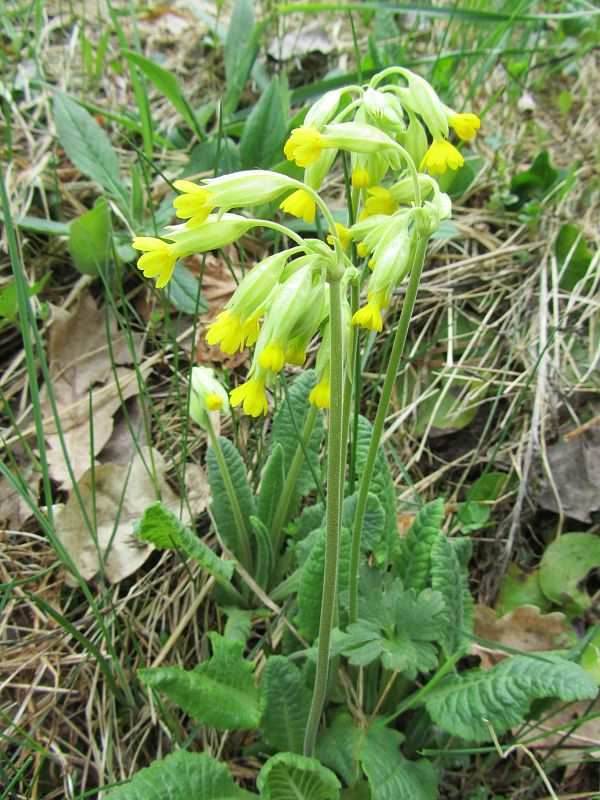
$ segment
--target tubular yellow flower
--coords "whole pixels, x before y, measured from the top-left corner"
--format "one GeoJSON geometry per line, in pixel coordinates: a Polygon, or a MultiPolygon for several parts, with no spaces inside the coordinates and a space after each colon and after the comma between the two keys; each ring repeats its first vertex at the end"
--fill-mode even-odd
{"type": "Polygon", "coordinates": [[[218,314],[216,321],[207,326],[206,341],[212,345],[219,345],[222,351],[230,355],[234,354],[237,350],[242,351],[245,345],[252,346],[257,340],[260,330],[258,321],[260,314],[256,314],[244,321],[239,313],[226,309],[218,314]]]}
{"type": "Polygon", "coordinates": [[[371,178],[367,169],[362,168],[357,166],[352,173],[351,180],[353,188],[359,189],[363,189],[371,187],[371,178]]]}
{"type": "Polygon", "coordinates": [[[329,409],[330,405],[330,384],[329,377],[323,376],[309,394],[309,402],[318,408],[325,409],[329,409]]]}
{"type": "Polygon", "coordinates": [[[286,360],[286,355],[282,345],[281,341],[277,340],[268,343],[261,352],[258,359],[260,366],[265,369],[270,369],[274,372],[279,372],[285,364],[286,360]]]}
{"type": "Polygon", "coordinates": [[[314,198],[305,191],[301,189],[294,192],[281,203],[279,207],[285,212],[297,217],[301,217],[305,222],[310,223],[314,222],[316,209],[314,198]]]}
{"type": "Polygon", "coordinates": [[[215,206],[215,204],[210,202],[212,194],[204,188],[190,181],[184,180],[176,180],[173,185],[182,194],[174,200],[173,205],[176,211],[176,216],[181,219],[187,219],[186,227],[193,229],[202,225],[205,221],[215,206]]]}
{"type": "Polygon", "coordinates": [[[230,402],[233,407],[242,404],[244,413],[253,417],[257,417],[268,412],[268,404],[265,387],[266,374],[259,373],[256,377],[250,377],[250,379],[230,392],[230,402]]]}
{"type": "Polygon", "coordinates": [[[479,117],[472,113],[464,113],[462,114],[457,114],[449,119],[449,124],[455,131],[462,140],[469,140],[474,137],[481,124],[479,117]]]}
{"type": "Polygon", "coordinates": [[[288,160],[294,160],[299,167],[307,167],[318,159],[325,145],[324,139],[320,132],[311,127],[300,127],[292,130],[291,135],[284,147],[284,152],[288,160]]]}
{"type": "Polygon", "coordinates": [[[451,143],[444,139],[435,139],[424,156],[420,166],[420,170],[427,168],[430,175],[445,174],[447,167],[454,170],[463,166],[464,162],[464,158],[461,154],[451,143]]]}
{"type": "Polygon", "coordinates": [[[381,314],[381,310],[389,306],[390,300],[390,295],[383,291],[377,291],[373,292],[369,291],[367,297],[368,301],[366,305],[358,309],[352,317],[353,324],[359,325],[363,328],[381,332],[383,326],[381,314]]]}
{"type": "Polygon", "coordinates": [[[132,243],[132,247],[137,250],[144,251],[144,254],[138,259],[137,266],[147,278],[157,278],[156,284],[157,288],[162,288],[168,283],[172,276],[175,263],[178,256],[173,254],[171,245],[155,237],[135,237],[132,243]]]}
{"type": "Polygon", "coordinates": [[[386,189],[382,187],[374,187],[368,190],[370,197],[366,200],[364,209],[359,217],[360,221],[369,217],[380,214],[385,215],[392,215],[398,208],[398,204],[394,199],[391,193],[386,189]]]}
{"type": "Polygon", "coordinates": [[[364,242],[359,242],[357,246],[357,254],[360,258],[364,258],[368,256],[369,254],[369,250],[367,246],[364,242]]]}
{"type": "MultiPolygon", "coordinates": [[[[346,227],[339,223],[335,223],[335,227],[341,242],[342,248],[345,249],[347,248],[352,240],[352,232],[346,227]]],[[[333,237],[330,233],[327,237],[327,243],[333,247],[334,243],[333,237]]]]}

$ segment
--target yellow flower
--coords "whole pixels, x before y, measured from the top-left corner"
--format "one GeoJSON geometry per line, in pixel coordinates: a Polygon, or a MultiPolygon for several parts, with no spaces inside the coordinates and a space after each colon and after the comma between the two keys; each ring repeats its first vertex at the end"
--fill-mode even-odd
{"type": "Polygon", "coordinates": [[[468,140],[474,137],[477,131],[480,127],[480,120],[477,115],[470,113],[466,113],[462,114],[457,114],[449,119],[449,123],[454,129],[458,136],[463,140],[468,140]]]}
{"type": "Polygon", "coordinates": [[[260,315],[256,314],[243,322],[240,315],[226,309],[217,315],[217,320],[207,326],[208,330],[206,336],[207,342],[212,345],[219,344],[222,351],[230,355],[238,351],[242,351],[245,345],[252,346],[257,340],[260,330],[258,320],[260,315]]]}
{"type": "Polygon", "coordinates": [[[330,405],[330,384],[329,377],[323,377],[311,391],[309,395],[309,402],[318,408],[325,409],[329,409],[330,405]]]}
{"type": "Polygon", "coordinates": [[[390,295],[384,291],[377,291],[373,292],[369,292],[367,305],[357,310],[351,319],[353,323],[362,327],[379,332],[381,332],[383,326],[381,314],[381,309],[386,308],[390,302],[390,295]]]}
{"type": "Polygon", "coordinates": [[[454,170],[463,166],[464,162],[464,158],[461,154],[451,143],[444,139],[435,139],[425,154],[421,163],[420,169],[427,168],[430,175],[445,174],[447,167],[454,170]]]}
{"type": "Polygon", "coordinates": [[[370,197],[366,200],[364,209],[358,218],[362,220],[378,214],[389,215],[393,214],[398,208],[398,204],[394,199],[391,193],[386,189],[382,187],[374,187],[368,190],[370,197]]]}
{"type": "Polygon", "coordinates": [[[157,278],[156,284],[157,288],[163,288],[171,279],[177,256],[172,254],[172,246],[158,238],[152,237],[135,237],[132,243],[133,248],[139,250],[144,251],[144,255],[139,258],[137,266],[147,278],[157,278]]]}
{"type": "Polygon", "coordinates": [[[357,254],[360,258],[364,258],[368,256],[369,254],[369,250],[367,246],[364,242],[359,242],[357,246],[357,254]]]}
{"type": "Polygon", "coordinates": [[[268,410],[268,405],[265,388],[265,380],[266,376],[260,374],[258,377],[250,379],[230,392],[230,402],[233,407],[237,406],[243,403],[243,410],[245,414],[256,418],[262,414],[266,414],[268,410]]]}
{"type": "Polygon", "coordinates": [[[176,180],[173,185],[182,194],[174,200],[173,204],[176,210],[176,216],[181,219],[189,219],[185,226],[191,229],[197,228],[203,224],[215,206],[211,201],[212,193],[190,181],[184,180],[176,180]]]}
{"type": "Polygon", "coordinates": [[[210,393],[206,395],[206,404],[209,410],[213,411],[221,409],[223,405],[223,399],[217,394],[210,393]]]}
{"type": "Polygon", "coordinates": [[[356,167],[352,173],[351,182],[353,187],[359,189],[369,188],[371,184],[371,179],[369,173],[366,169],[360,167],[356,167]]]}
{"type": "Polygon", "coordinates": [[[284,147],[284,152],[288,160],[295,160],[296,164],[301,167],[307,167],[318,159],[325,145],[324,139],[321,133],[315,129],[310,127],[300,127],[292,130],[291,135],[284,147]]]}
{"type": "MultiPolygon", "coordinates": [[[[350,230],[344,226],[339,223],[335,223],[335,227],[341,242],[342,248],[346,249],[352,240],[352,234],[350,230]]],[[[330,246],[334,246],[334,240],[331,234],[327,236],[327,242],[330,246]]]]}
{"type": "Polygon", "coordinates": [[[270,369],[274,372],[279,372],[284,366],[286,360],[284,350],[280,341],[273,341],[268,343],[260,353],[258,360],[260,366],[264,369],[270,369]]]}
{"type": "Polygon", "coordinates": [[[310,194],[301,189],[294,192],[281,203],[279,207],[284,211],[294,216],[303,218],[304,222],[311,223],[314,221],[316,208],[315,201],[310,194]]]}

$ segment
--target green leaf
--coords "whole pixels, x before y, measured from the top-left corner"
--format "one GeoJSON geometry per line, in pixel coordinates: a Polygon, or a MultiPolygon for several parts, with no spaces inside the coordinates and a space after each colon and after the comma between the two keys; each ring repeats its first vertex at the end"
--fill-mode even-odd
{"type": "MultiPolygon", "coordinates": [[[[322,530],[302,568],[298,593],[298,629],[308,639],[312,640],[318,635],[323,584],[326,537],[326,531],[322,530]]],[[[338,578],[340,587],[347,587],[349,578],[350,544],[350,536],[347,528],[343,527],[341,534],[338,578]]]]}
{"type": "Polygon", "coordinates": [[[506,473],[496,472],[489,472],[476,480],[468,490],[465,502],[458,504],[458,511],[457,520],[458,526],[462,533],[467,533],[478,530],[485,526],[491,515],[495,502],[502,494],[508,482],[509,477],[506,473]]]}
{"type": "Polygon", "coordinates": [[[201,722],[222,732],[229,729],[250,729],[258,726],[260,718],[258,703],[258,693],[253,679],[254,664],[243,658],[244,644],[238,640],[223,637],[213,631],[209,636],[213,646],[213,656],[207,661],[199,664],[191,672],[178,667],[163,667],[137,670],[140,680],[152,688],[159,690],[189,714],[201,722]]]}
{"type": "MultiPolygon", "coordinates": [[[[271,441],[273,449],[278,442],[283,447],[285,468],[287,474],[298,445],[298,437],[295,429],[301,432],[309,409],[308,395],[316,383],[316,377],[314,371],[308,370],[298,377],[288,388],[289,403],[285,399],[274,420],[271,441]]],[[[306,448],[315,474],[319,475],[319,460],[318,455],[323,436],[323,427],[322,416],[319,415],[306,448]]],[[[295,488],[298,500],[307,494],[315,488],[315,482],[309,464],[304,459],[298,475],[295,488]]]]}
{"type": "Polygon", "coordinates": [[[159,501],[146,508],[142,517],[134,527],[134,534],[144,541],[148,541],[159,549],[172,548],[177,548],[184,551],[186,555],[194,559],[219,582],[228,583],[231,579],[235,566],[234,561],[225,561],[220,558],[199,538],[181,523],[179,519],[166,507],[159,501]]]}
{"type": "Polygon", "coordinates": [[[564,171],[557,170],[550,163],[548,151],[542,150],[535,158],[530,168],[514,176],[511,181],[510,192],[517,197],[516,203],[519,208],[527,202],[543,199],[564,175],[564,171]]]}
{"type": "MultiPolygon", "coordinates": [[[[12,221],[16,227],[47,235],[69,236],[69,224],[32,216],[22,215],[12,221]]],[[[0,209],[0,222],[4,222],[5,218],[3,213],[0,209]]]]}
{"type": "Polygon", "coordinates": [[[410,761],[403,757],[398,748],[403,739],[402,734],[382,725],[375,725],[369,731],[361,751],[361,763],[370,783],[372,794],[372,800],[399,800],[405,798],[412,800],[437,800],[437,778],[432,765],[428,760],[410,761]]]}
{"type": "Polygon", "coordinates": [[[340,783],[336,776],[328,769],[324,767],[315,759],[292,753],[282,752],[270,758],[264,765],[257,778],[257,785],[260,791],[262,800],[335,800],[339,797],[340,783]]]}
{"type": "MultiPolygon", "coordinates": [[[[355,782],[360,773],[359,759],[361,750],[364,744],[365,733],[348,713],[343,712],[337,715],[332,724],[320,731],[316,751],[320,761],[341,776],[346,784],[351,785],[355,782]]],[[[370,732],[368,728],[366,735],[370,732]]]]}
{"type": "Polygon", "coordinates": [[[551,603],[541,590],[538,570],[528,573],[523,570],[515,564],[510,564],[506,575],[502,582],[497,600],[495,604],[495,611],[502,616],[525,604],[537,606],[544,613],[551,611],[551,603]]]}
{"type": "Polygon", "coordinates": [[[266,744],[276,750],[284,750],[302,754],[305,731],[311,703],[311,692],[306,685],[300,669],[287,659],[281,656],[273,656],[268,659],[263,672],[259,688],[260,696],[261,720],[260,727],[266,744]]]}
{"type": "Polygon", "coordinates": [[[252,625],[253,611],[239,608],[234,606],[232,607],[226,607],[223,609],[227,615],[227,620],[224,631],[224,637],[238,640],[245,645],[250,635],[252,625]]]}
{"type": "Polygon", "coordinates": [[[154,762],[149,766],[138,771],[127,784],[109,792],[106,800],[190,800],[194,797],[198,800],[249,800],[257,796],[237,787],[226,765],[221,763],[204,753],[192,753],[180,750],[154,762]]]}
{"type": "Polygon", "coordinates": [[[597,687],[593,679],[578,665],[556,657],[551,660],[546,653],[542,659],[521,655],[505,660],[488,670],[471,670],[452,677],[431,690],[425,702],[427,710],[434,722],[449,733],[469,741],[487,741],[491,738],[484,719],[490,720],[498,737],[523,721],[532,702],[537,699],[555,697],[567,702],[594,698],[597,694],[597,687]]]}
{"type": "Polygon", "coordinates": [[[259,586],[266,587],[269,578],[273,567],[274,556],[271,537],[269,531],[261,520],[251,515],[250,521],[254,535],[256,564],[254,577],[259,586]]]}
{"type": "Polygon", "coordinates": [[[278,442],[275,446],[263,470],[261,484],[258,495],[257,506],[257,516],[269,530],[271,527],[275,511],[283,489],[285,479],[284,464],[284,454],[283,447],[278,442]]]}
{"type": "Polygon", "coordinates": [[[175,107],[186,121],[192,130],[202,138],[204,134],[201,130],[197,120],[174,74],[136,52],[125,50],[123,54],[129,63],[139,67],[145,75],[175,107]]]}
{"type": "Polygon", "coordinates": [[[97,182],[116,199],[123,211],[127,214],[129,205],[127,191],[119,176],[119,164],[114,150],[107,135],[90,114],[63,92],[56,92],[54,98],[54,114],[59,140],[68,157],[81,172],[97,182]]]}
{"type": "Polygon", "coordinates": [[[240,141],[240,151],[243,168],[270,168],[279,162],[282,156],[282,150],[287,134],[287,121],[282,96],[283,88],[281,80],[276,74],[272,79],[247,118],[240,141]]]}
{"type": "Polygon", "coordinates": [[[474,626],[474,609],[473,600],[469,591],[467,571],[461,564],[457,554],[451,543],[445,535],[441,534],[433,544],[432,553],[432,589],[440,592],[444,599],[449,617],[449,623],[444,634],[441,638],[446,655],[451,656],[459,649],[467,645],[474,626]]]}
{"type": "MultiPolygon", "coordinates": [[[[399,545],[397,525],[397,509],[396,494],[393,481],[388,462],[382,447],[380,445],[378,452],[370,488],[373,494],[377,496],[383,508],[385,517],[384,524],[384,532],[387,543],[386,551],[376,560],[381,563],[386,560],[392,560],[397,553],[399,545]]],[[[372,424],[365,418],[359,415],[356,448],[356,472],[360,475],[364,469],[372,433],[372,424]]]]}
{"type": "MultiPolygon", "coordinates": [[[[368,492],[361,539],[361,546],[363,550],[379,552],[381,548],[387,549],[387,541],[384,528],[385,522],[385,514],[383,508],[376,494],[368,492]]],[[[342,524],[350,530],[352,530],[355,516],[358,497],[358,491],[344,499],[342,507],[342,524]]]]}
{"type": "MultiPolygon", "coordinates": [[[[227,548],[240,558],[237,527],[223,478],[213,449],[209,448],[207,452],[207,468],[208,480],[212,496],[211,511],[219,534],[227,548]]],[[[250,527],[249,518],[256,515],[254,498],[248,482],[246,469],[243,459],[233,444],[227,439],[219,436],[219,441],[239,505],[243,519],[248,520],[247,527],[250,527]]],[[[247,531],[250,539],[250,530],[247,531]]]]}
{"type": "Polygon", "coordinates": [[[592,533],[577,532],[562,534],[548,546],[541,559],[539,571],[539,579],[541,590],[551,602],[561,607],[569,614],[580,615],[592,605],[592,599],[585,586],[585,579],[591,572],[600,568],[600,537],[592,533]]]}
{"type": "Polygon", "coordinates": [[[112,259],[111,214],[109,205],[105,198],[101,197],[95,202],[94,207],[70,223],[68,247],[74,265],[79,272],[93,276],[99,275],[102,268],[106,267],[112,259]]]}
{"type": "Polygon", "coordinates": [[[190,154],[190,159],[184,171],[182,177],[203,172],[229,173],[241,170],[241,159],[238,146],[230,137],[223,137],[219,138],[215,136],[208,141],[194,148],[190,154]]]}
{"type": "Polygon", "coordinates": [[[586,276],[594,255],[585,243],[581,230],[576,226],[566,222],[561,227],[556,237],[555,250],[558,265],[561,273],[559,283],[560,288],[564,291],[573,291],[579,281],[586,276]]]}
{"type": "Polygon", "coordinates": [[[401,555],[400,566],[398,571],[405,587],[421,590],[430,585],[431,575],[431,552],[434,543],[442,533],[442,526],[444,519],[444,504],[442,499],[438,498],[420,509],[401,545],[401,555]]]}
{"type": "Polygon", "coordinates": [[[172,277],[164,291],[170,302],[177,310],[183,313],[191,315],[204,313],[209,309],[205,299],[200,291],[200,285],[198,281],[191,272],[178,262],[176,262],[172,277]]]}
{"type": "Polygon", "coordinates": [[[231,17],[225,42],[225,69],[227,88],[223,102],[223,114],[227,119],[237,107],[241,94],[258,52],[258,44],[255,32],[255,20],[252,0],[236,0],[231,17]]]}

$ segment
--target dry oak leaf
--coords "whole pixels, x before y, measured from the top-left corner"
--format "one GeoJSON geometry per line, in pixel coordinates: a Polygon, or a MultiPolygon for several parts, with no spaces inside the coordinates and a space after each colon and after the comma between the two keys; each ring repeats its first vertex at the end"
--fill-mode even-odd
{"type": "MultiPolygon", "coordinates": [[[[179,517],[181,501],[166,481],[167,465],[158,451],[147,448],[134,457],[130,467],[113,464],[105,464],[89,470],[78,481],[79,492],[86,514],[82,510],[77,496],[73,493],[56,519],[56,532],[77,570],[85,580],[91,580],[100,570],[99,553],[104,563],[104,572],[109,582],[116,583],[133,574],[147,559],[154,547],[132,535],[133,523],[141,517],[147,506],[159,499],[179,517]],[[94,535],[90,534],[89,525],[95,525],[94,535]]],[[[78,585],[75,577],[67,572],[67,585],[78,585]]],[[[190,518],[183,505],[182,521],[187,524],[190,518]]]]}
{"type": "MultiPolygon", "coordinates": [[[[133,333],[134,354],[125,335],[118,331],[116,320],[109,315],[107,327],[106,310],[97,308],[96,303],[89,293],[84,293],[72,312],[55,308],[49,343],[49,373],[61,431],[71,468],[77,481],[91,466],[91,452],[96,457],[110,438],[114,423],[113,417],[124,401],[139,393],[139,386],[137,372],[124,366],[140,358],[142,347],[142,335],[133,333]],[[90,404],[92,416],[90,425],[90,404]]],[[[41,402],[46,434],[48,466],[51,477],[60,482],[61,488],[70,488],[70,478],[47,389],[43,386],[41,402]]],[[[140,370],[143,380],[147,378],[151,368],[142,366],[140,370]]]]}

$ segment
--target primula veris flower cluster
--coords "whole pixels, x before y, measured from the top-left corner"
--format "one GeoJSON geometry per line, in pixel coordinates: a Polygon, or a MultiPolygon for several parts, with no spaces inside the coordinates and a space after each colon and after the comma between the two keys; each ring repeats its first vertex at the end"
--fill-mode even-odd
{"type": "MultiPolygon", "coordinates": [[[[453,134],[464,142],[473,138],[481,125],[476,114],[458,112],[443,103],[427,81],[403,67],[390,67],[372,78],[368,86],[348,86],[325,93],[307,112],[302,126],[293,129],[284,147],[284,155],[304,170],[302,182],[268,170],[247,170],[197,182],[186,179],[173,182],[178,194],[172,205],[180,224],[167,228],[162,236],[136,236],[132,246],[143,252],[137,267],[160,288],[168,284],[179,258],[216,249],[235,242],[253,227],[273,227],[286,234],[292,245],[258,261],[244,276],[230,300],[207,327],[206,340],[230,355],[254,347],[248,379],[230,392],[229,403],[254,417],[268,412],[268,395],[284,366],[302,367],[315,336],[319,342],[314,367],[318,378],[308,400],[318,408],[328,409],[330,402],[329,282],[341,278],[343,345],[347,368],[353,359],[350,346],[353,324],[376,333],[383,331],[385,310],[391,305],[393,295],[411,269],[417,236],[432,233],[451,213],[450,199],[441,191],[434,177],[463,166],[464,156],[450,139],[453,134]],[[355,224],[334,221],[317,194],[341,150],[349,155],[355,224]],[[250,218],[242,210],[276,201],[283,212],[313,224],[319,206],[327,221],[326,241],[302,238],[276,221],[250,218]],[[350,258],[353,253],[361,260],[368,279],[365,303],[351,311],[348,296],[348,284],[361,278],[350,258]]],[[[190,414],[204,428],[208,411],[228,408],[227,394],[210,369],[197,368],[192,371],[190,414]]]]}

